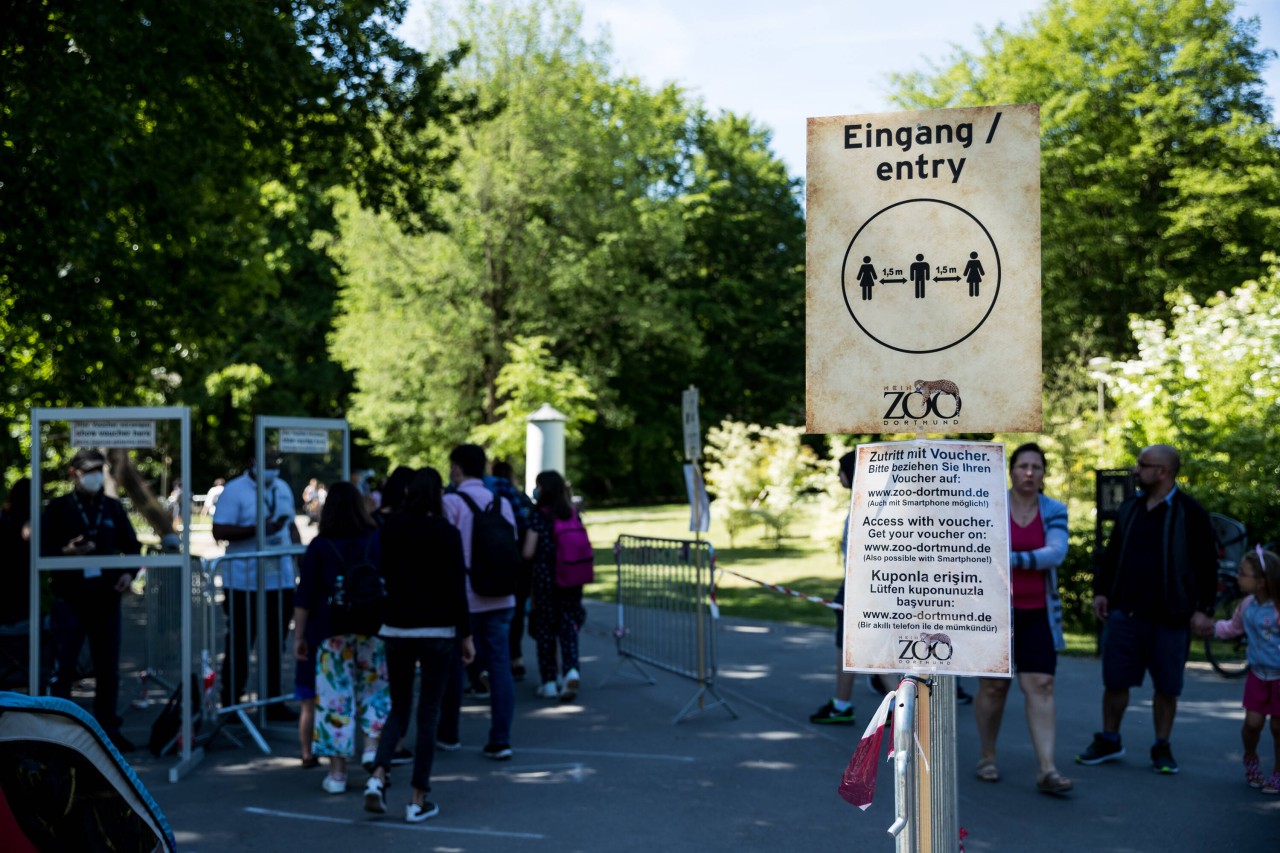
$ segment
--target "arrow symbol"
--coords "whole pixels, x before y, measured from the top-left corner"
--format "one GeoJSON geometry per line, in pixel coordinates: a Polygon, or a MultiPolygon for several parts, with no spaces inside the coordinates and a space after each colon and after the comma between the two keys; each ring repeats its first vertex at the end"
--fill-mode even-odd
{"type": "Polygon", "coordinates": [[[955,276],[951,277],[936,277],[933,281],[959,281],[961,280],[959,276],[955,276]]]}
{"type": "Polygon", "coordinates": [[[906,283],[906,278],[897,278],[893,279],[885,278],[881,280],[881,284],[894,283],[906,283]]]}

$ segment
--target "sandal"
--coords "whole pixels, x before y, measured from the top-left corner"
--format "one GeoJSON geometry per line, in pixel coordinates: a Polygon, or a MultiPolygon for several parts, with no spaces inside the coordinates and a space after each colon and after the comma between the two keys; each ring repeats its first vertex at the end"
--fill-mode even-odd
{"type": "Polygon", "coordinates": [[[1037,781],[1036,786],[1040,793],[1052,795],[1062,795],[1072,790],[1074,784],[1055,770],[1047,773],[1037,781]]]}
{"type": "Polygon", "coordinates": [[[1000,782],[1000,777],[997,766],[994,760],[989,758],[983,758],[978,763],[976,769],[976,775],[982,781],[992,783],[1000,782]]]}
{"type": "Polygon", "coordinates": [[[320,761],[318,757],[314,755],[302,757],[301,762],[301,767],[308,769],[320,766],[320,761]]]}

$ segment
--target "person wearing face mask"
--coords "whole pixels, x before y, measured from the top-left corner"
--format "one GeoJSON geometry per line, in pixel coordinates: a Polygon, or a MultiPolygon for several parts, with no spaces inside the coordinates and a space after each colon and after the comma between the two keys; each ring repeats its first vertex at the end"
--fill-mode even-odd
{"type": "Polygon", "coordinates": [[[103,494],[105,457],[98,450],[82,449],[75,454],[68,469],[74,489],[50,502],[41,519],[41,554],[48,557],[76,556],[86,558],[85,568],[51,571],[52,610],[51,615],[55,663],[50,689],[53,696],[70,699],[81,649],[87,639],[95,677],[93,715],[120,752],[130,752],[135,746],[119,731],[122,720],[117,713],[121,635],[121,595],[127,591],[134,573],[127,569],[108,569],[92,566],[92,557],[140,553],[140,544],[121,501],[103,494]]]}
{"type": "MultiPolygon", "coordinates": [[[[221,701],[224,707],[240,703],[248,675],[248,652],[256,643],[259,581],[258,570],[263,569],[262,589],[266,598],[266,639],[263,645],[267,672],[267,695],[263,699],[281,696],[282,653],[293,608],[295,576],[292,556],[267,558],[226,559],[222,565],[224,594],[223,609],[229,620],[221,678],[221,701]]],[[[219,499],[212,531],[214,538],[226,542],[225,554],[258,551],[257,533],[258,505],[257,485],[258,474],[251,454],[249,465],[242,474],[228,481],[219,499]]],[[[265,548],[272,549],[300,543],[301,538],[295,523],[296,509],[292,488],[279,476],[279,456],[267,454],[262,472],[265,548]]],[[[297,714],[282,703],[267,705],[267,719],[276,722],[297,721],[297,714]]]]}

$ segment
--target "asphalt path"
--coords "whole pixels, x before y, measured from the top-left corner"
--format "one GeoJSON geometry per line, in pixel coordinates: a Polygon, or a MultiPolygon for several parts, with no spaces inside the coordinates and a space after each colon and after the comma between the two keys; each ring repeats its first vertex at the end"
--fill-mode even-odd
{"type": "MultiPolygon", "coordinates": [[[[645,666],[651,685],[628,659],[619,659],[612,635],[614,607],[590,601],[582,642],[583,688],[576,702],[564,705],[533,697],[534,680],[518,683],[512,761],[496,763],[481,756],[488,726],[486,704],[469,702],[464,709],[463,750],[437,754],[432,788],[441,815],[417,826],[404,823],[408,768],[395,771],[385,818],[362,811],[363,774],[357,769],[349,793],[334,796],[321,791],[322,770],[300,768],[295,727],[267,727],[270,756],[259,751],[237,726],[212,741],[201,764],[176,784],[166,781],[173,759],[134,753],[134,765],[171,824],[184,851],[228,850],[499,851],[803,850],[808,851],[892,850],[893,782],[890,763],[882,763],[875,802],[865,813],[848,805],[835,794],[841,775],[877,701],[862,682],[856,692],[858,725],[817,727],[806,719],[831,693],[836,653],[830,629],[723,619],[717,633],[719,670],[714,697],[678,723],[673,720],[698,694],[694,681],[645,666]]],[[[1099,767],[1079,767],[1071,761],[1098,728],[1101,694],[1100,667],[1095,659],[1063,658],[1058,672],[1058,764],[1077,784],[1070,797],[1042,796],[1034,788],[1035,766],[1018,689],[1011,691],[1000,743],[1000,783],[983,783],[973,775],[978,749],[971,705],[957,709],[958,816],[966,851],[1132,851],[1271,849],[1280,823],[1280,797],[1264,795],[1244,785],[1239,737],[1242,682],[1225,680],[1204,667],[1191,666],[1172,739],[1181,774],[1161,777],[1150,770],[1151,708],[1149,688],[1136,690],[1123,730],[1128,757],[1099,767]]],[[[152,711],[131,711],[124,731],[143,743],[152,711]]],[[[1264,768],[1270,771],[1270,734],[1263,735],[1264,768]]]]}

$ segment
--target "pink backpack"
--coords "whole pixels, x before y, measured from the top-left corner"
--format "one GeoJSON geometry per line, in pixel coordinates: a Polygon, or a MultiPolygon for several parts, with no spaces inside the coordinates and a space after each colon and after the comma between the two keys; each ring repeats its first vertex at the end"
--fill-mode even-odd
{"type": "Polygon", "coordinates": [[[585,528],[576,512],[568,519],[553,518],[553,541],[555,545],[555,582],[560,587],[578,587],[594,581],[594,551],[585,528]]]}

